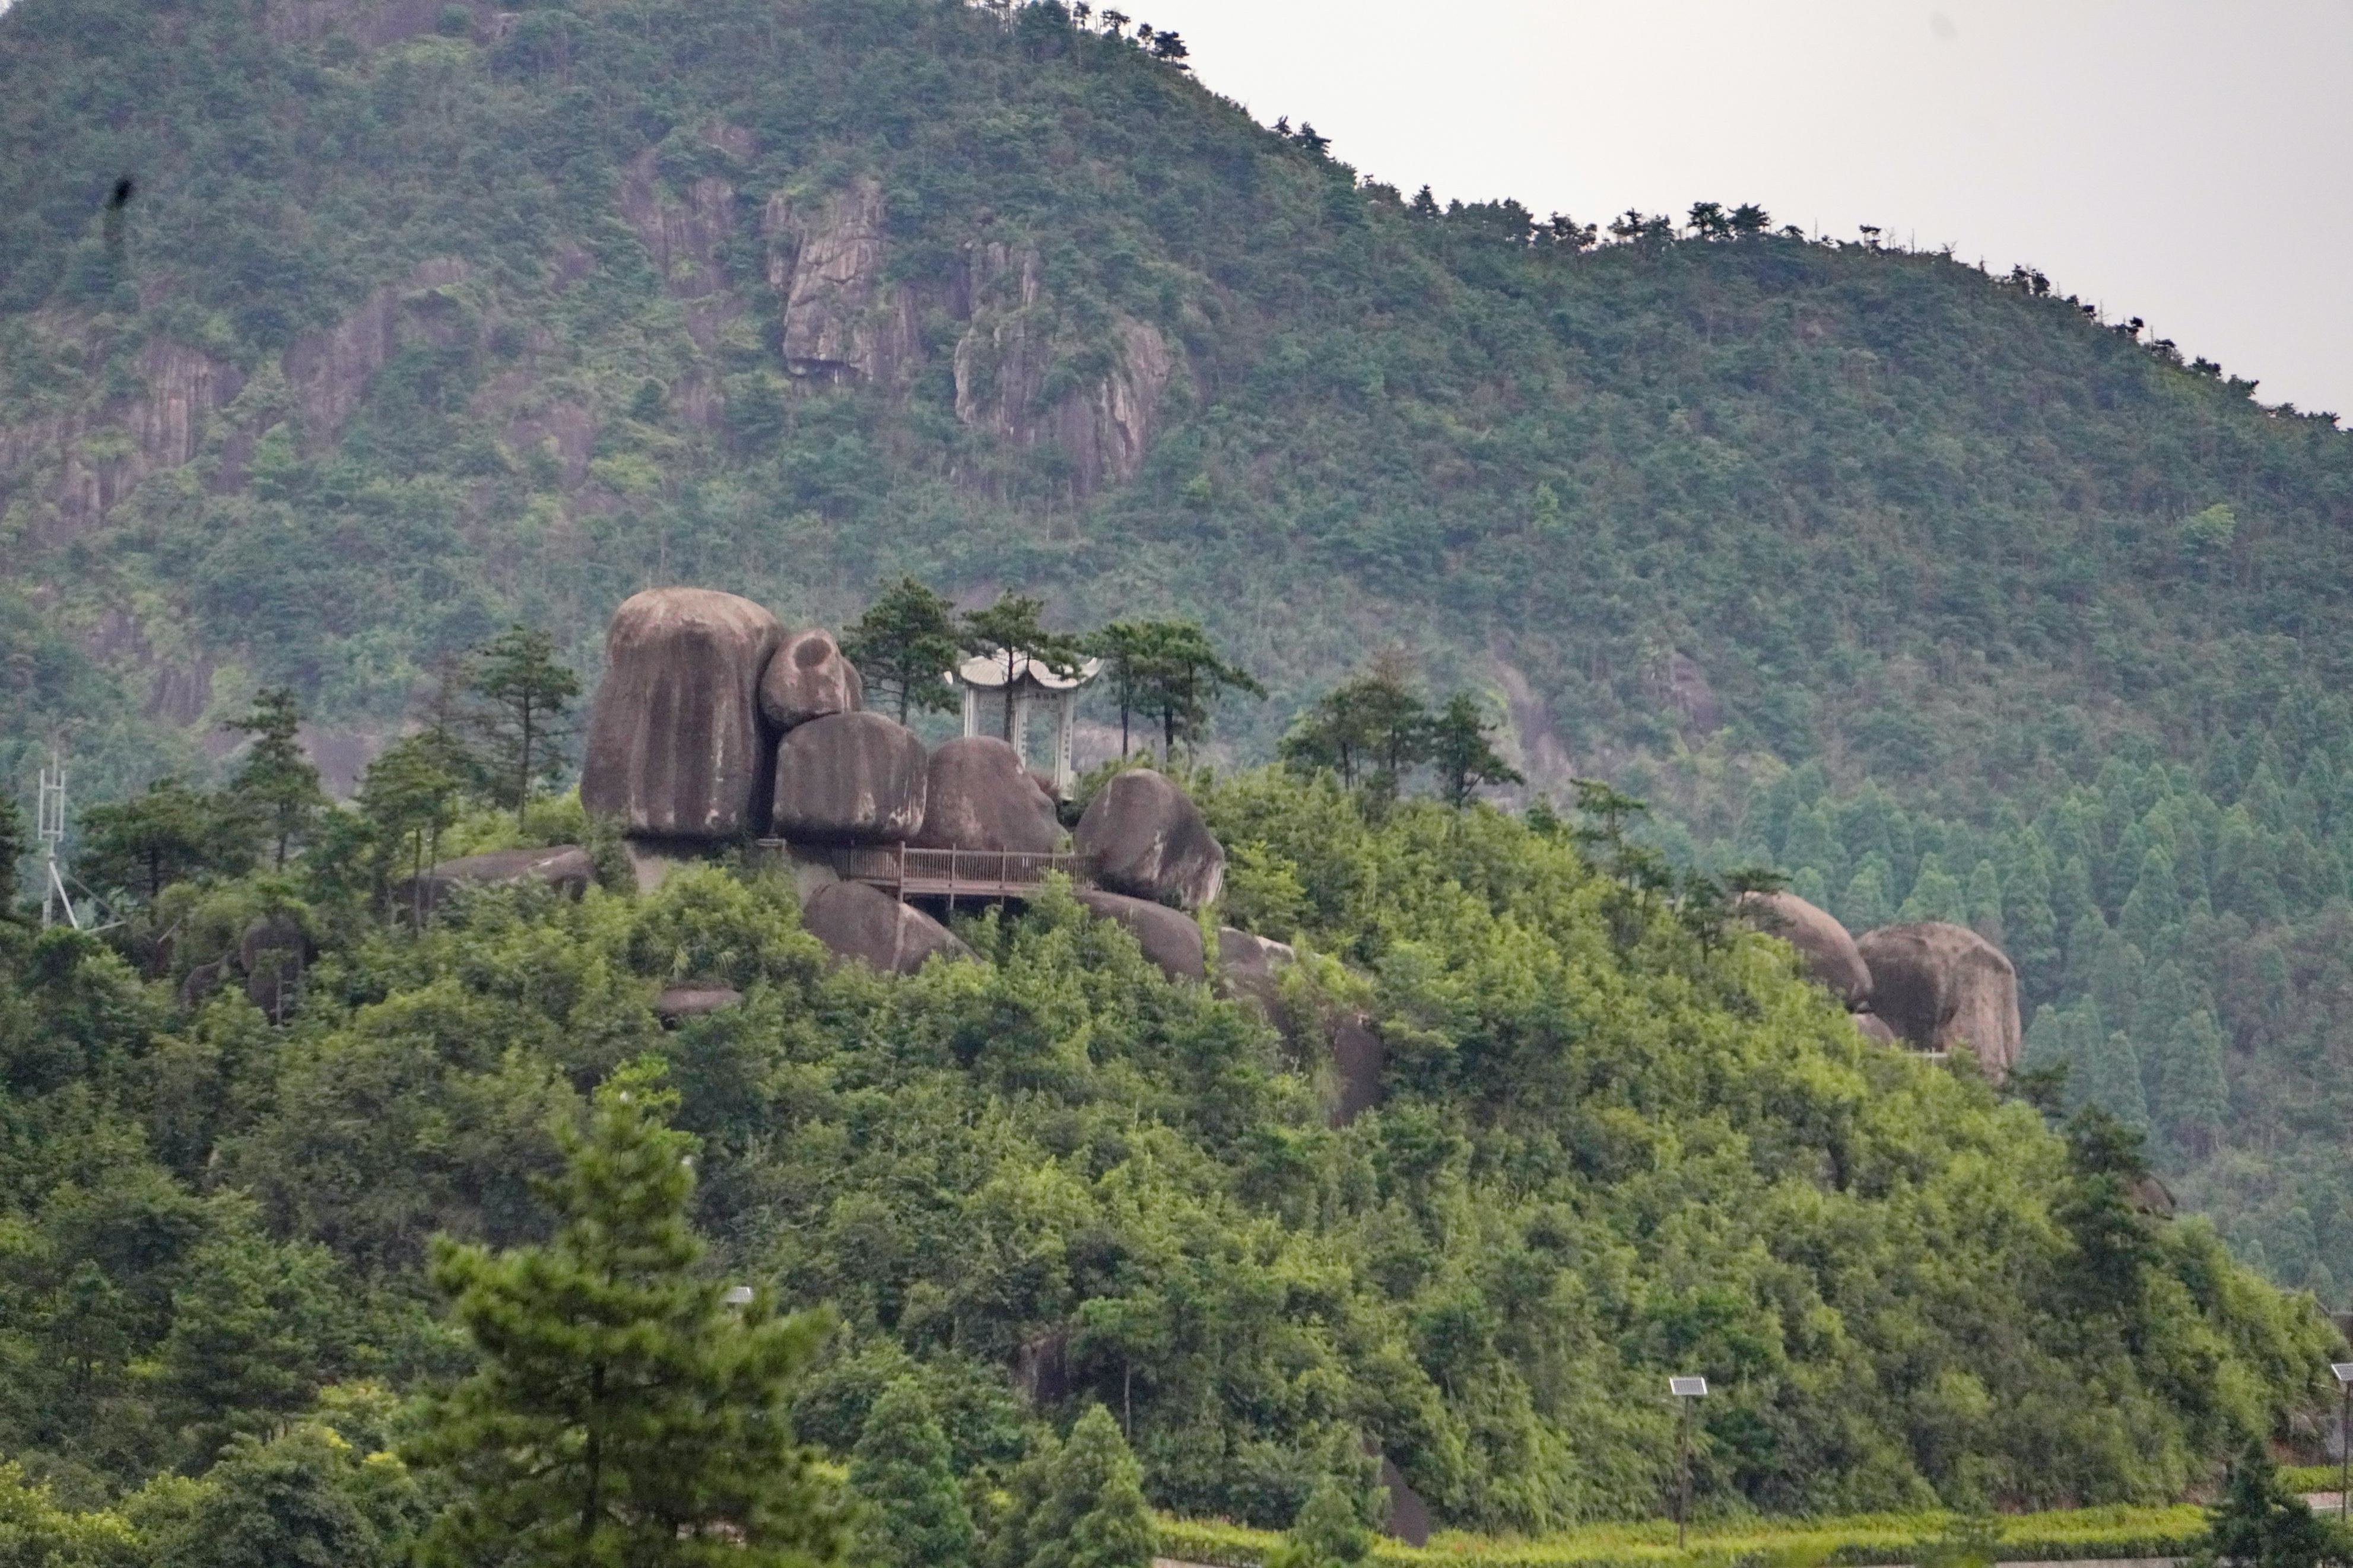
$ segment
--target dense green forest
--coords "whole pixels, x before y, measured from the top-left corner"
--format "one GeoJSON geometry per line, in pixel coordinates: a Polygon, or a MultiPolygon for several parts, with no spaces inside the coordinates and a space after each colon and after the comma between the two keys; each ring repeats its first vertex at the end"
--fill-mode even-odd
{"type": "MultiPolygon", "coordinates": [[[[1224,916],[1301,946],[1269,1010],[1166,975],[1062,891],[959,922],[975,952],[897,979],[825,961],[781,869],[724,854],[642,893],[619,862],[576,900],[535,888],[484,888],[417,923],[374,889],[409,833],[384,761],[355,807],[307,811],[282,870],[264,816],[203,795],[248,869],[187,860],[106,936],[0,921],[0,1518],[85,1545],[76,1563],[281,1561],[237,1542],[264,1529],[335,1532],[339,1562],[387,1563],[427,1524],[464,1541],[484,1520],[450,1508],[449,1431],[489,1430],[497,1386],[419,1404],[518,1333],[499,1303],[592,1286],[482,1250],[556,1240],[558,1259],[603,1245],[598,1191],[655,1192],[634,1214],[669,1312],[712,1314],[723,1283],[745,1281],[757,1311],[828,1308],[839,1327],[777,1319],[794,1427],[927,1543],[866,1561],[1056,1564],[1058,1487],[1273,1526],[1362,1507],[1367,1438],[1452,1523],[1526,1531],[1659,1510],[1677,1465],[1667,1371],[1707,1367],[1696,1485],[1711,1513],[2171,1499],[2313,1405],[2337,1333],[2315,1309],[2232,1260],[2210,1224],[2146,1213],[2136,1134],[2102,1112],[2003,1096],[1978,1076],[1866,1042],[1778,942],[1725,924],[1722,906],[1615,875],[1608,825],[1351,794],[1327,772],[1193,775],[1193,792],[1236,859],[1224,916]],[[1322,1020],[1361,1012],[1388,1045],[1386,1103],[1335,1127],[1322,1020]],[[200,982],[257,924],[317,943],[299,994],[200,982]],[[675,983],[735,987],[740,1005],[663,1024],[656,994],[675,983]],[[661,1216],[686,1205],[707,1256],[661,1216]]],[[[565,796],[448,820],[442,852],[598,836],[565,796]]],[[[529,1511],[504,1483],[481,1506],[529,1511]]]]}
{"type": "Polygon", "coordinates": [[[922,0],[583,0],[511,11],[413,0],[20,0],[0,20],[0,770],[22,796],[52,741],[70,749],[85,799],[116,797],[164,768],[203,776],[257,689],[294,687],[331,773],[347,782],[448,659],[517,617],[551,626],[584,673],[610,606],[649,582],[702,581],[837,625],[880,584],[912,570],[968,598],[1026,588],[1073,627],[1143,612],[1198,617],[1272,693],[1225,712],[1219,742],[1237,762],[1270,755],[1293,715],[1377,647],[1402,647],[1437,685],[1491,692],[1534,789],[1560,795],[1572,767],[1652,798],[1666,845],[1704,867],[1770,858],[1857,929],[1907,908],[1998,930],[2025,981],[2034,1056],[2136,1126],[2177,1191],[2277,1279],[2341,1299],[2353,1278],[2342,946],[2353,729],[2345,705],[2353,447],[2330,417],[2259,405],[2251,383],[2085,311],[2032,272],[1991,278],[1951,257],[1812,238],[1704,203],[1690,221],[1543,222],[1510,202],[1440,208],[1249,119],[1168,57],[1048,5],[977,9],[922,0]]]}

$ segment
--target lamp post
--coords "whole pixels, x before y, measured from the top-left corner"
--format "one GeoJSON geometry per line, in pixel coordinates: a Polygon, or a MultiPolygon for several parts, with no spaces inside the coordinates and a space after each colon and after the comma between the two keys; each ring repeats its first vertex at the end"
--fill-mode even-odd
{"type": "Polygon", "coordinates": [[[1677,1548],[1680,1552],[1684,1547],[1691,1488],[1692,1433],[1694,1407],[1697,1400],[1708,1393],[1704,1376],[1670,1376],[1670,1393],[1681,1405],[1680,1470],[1676,1520],[1678,1529],[1677,1548]]]}
{"type": "Polygon", "coordinates": [[[2353,1492],[2353,1426],[2348,1426],[2348,1417],[2353,1417],[2353,1363],[2332,1363],[2332,1371],[2340,1387],[2340,1417],[2337,1438],[2340,1454],[2340,1481],[2339,1500],[2340,1522],[2353,1517],[2353,1510],[2348,1510],[2348,1492],[2353,1492]]]}

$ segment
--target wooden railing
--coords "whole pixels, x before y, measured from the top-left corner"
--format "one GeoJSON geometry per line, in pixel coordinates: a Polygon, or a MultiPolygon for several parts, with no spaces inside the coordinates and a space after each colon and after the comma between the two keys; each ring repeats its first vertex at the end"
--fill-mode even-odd
{"type": "Polygon", "coordinates": [[[1051,872],[1060,872],[1078,879],[1084,875],[1084,857],[1071,853],[877,846],[790,845],[773,839],[762,841],[764,847],[805,862],[826,866],[842,879],[873,885],[901,897],[1002,899],[1033,894],[1051,872]]]}

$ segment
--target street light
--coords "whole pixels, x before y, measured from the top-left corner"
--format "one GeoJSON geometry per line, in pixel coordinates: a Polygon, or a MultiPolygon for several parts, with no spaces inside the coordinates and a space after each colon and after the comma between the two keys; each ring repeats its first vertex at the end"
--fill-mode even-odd
{"type": "MultiPolygon", "coordinates": [[[[1681,1404],[1680,1479],[1676,1520],[1678,1528],[1677,1549],[1683,1550],[1691,1489],[1692,1424],[1694,1403],[1708,1393],[1704,1376],[1677,1375],[1670,1377],[1670,1394],[1681,1404]]],[[[2348,1366],[2346,1371],[2353,1373],[2353,1366],[2348,1366]]]]}
{"type": "Polygon", "coordinates": [[[2348,1491],[2353,1491],[2353,1430],[2348,1430],[2348,1416],[2353,1416],[2353,1363],[2337,1363],[2330,1367],[2340,1386],[2340,1418],[2337,1438],[2340,1454],[2340,1521],[2353,1516],[2353,1511],[2348,1511],[2348,1491]]]}

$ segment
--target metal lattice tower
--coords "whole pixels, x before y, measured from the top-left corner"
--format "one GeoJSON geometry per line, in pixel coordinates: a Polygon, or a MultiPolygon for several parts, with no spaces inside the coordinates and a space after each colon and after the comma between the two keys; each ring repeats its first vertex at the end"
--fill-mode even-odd
{"type": "Polygon", "coordinates": [[[45,929],[55,924],[60,909],[67,922],[79,931],[81,922],[67,887],[60,858],[60,847],[67,827],[67,779],[61,759],[54,750],[50,763],[40,773],[37,813],[37,831],[43,848],[45,882],[42,924],[45,929]]]}

